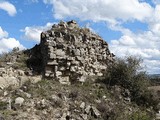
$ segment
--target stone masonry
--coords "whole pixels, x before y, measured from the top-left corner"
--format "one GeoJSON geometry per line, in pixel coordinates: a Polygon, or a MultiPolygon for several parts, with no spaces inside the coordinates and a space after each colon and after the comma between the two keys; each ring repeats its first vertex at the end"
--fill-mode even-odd
{"type": "Polygon", "coordinates": [[[43,66],[42,68],[43,72],[43,76],[48,78],[57,79],[62,83],[64,83],[78,81],[84,82],[87,77],[90,76],[103,76],[103,74],[107,69],[107,67],[113,63],[114,59],[113,60],[114,55],[110,52],[108,48],[108,44],[99,36],[91,32],[89,29],[85,28],[80,28],[76,22],[72,20],[73,21],[65,22],[62,21],[58,24],[56,24],[52,26],[51,30],[41,33],[41,44],[40,42],[42,56],[43,66]]]}

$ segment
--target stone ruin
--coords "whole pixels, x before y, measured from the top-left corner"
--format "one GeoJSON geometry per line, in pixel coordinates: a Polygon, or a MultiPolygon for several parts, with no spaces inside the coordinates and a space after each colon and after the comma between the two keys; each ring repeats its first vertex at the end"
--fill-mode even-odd
{"type": "Polygon", "coordinates": [[[103,76],[104,72],[106,71],[108,66],[112,64],[114,61],[113,57],[115,56],[109,51],[107,42],[105,41],[99,36],[90,31],[89,29],[85,28],[80,28],[76,22],[72,20],[73,21],[65,22],[62,21],[58,24],[53,25],[51,29],[45,32],[41,32],[41,40],[40,45],[42,57],[42,62],[43,66],[42,67],[43,77],[47,78],[56,79],[65,84],[70,82],[79,81],[84,82],[88,76],[103,76]]]}

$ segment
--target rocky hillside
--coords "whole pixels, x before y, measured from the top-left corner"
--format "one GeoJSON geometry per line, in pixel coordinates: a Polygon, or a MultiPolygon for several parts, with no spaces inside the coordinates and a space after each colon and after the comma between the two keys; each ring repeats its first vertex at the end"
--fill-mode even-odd
{"type": "MultiPolygon", "coordinates": [[[[60,22],[59,24],[55,25],[49,30],[41,34],[41,40],[40,44],[28,50],[21,51],[17,48],[13,49],[11,52],[2,54],[0,57],[0,120],[152,120],[155,116],[155,111],[158,109],[145,101],[153,97],[148,91],[146,92],[142,89],[142,91],[134,93],[137,99],[141,99],[142,105],[138,104],[133,98],[133,93],[132,89],[127,88],[120,84],[111,85],[107,80],[109,71],[113,69],[115,64],[114,55],[109,51],[107,43],[99,36],[93,33],[88,28],[80,28],[75,21],[71,21],[67,22],[60,22]]],[[[134,91],[141,85],[136,84],[134,91]]],[[[119,76],[124,76],[121,72],[119,76]]]]}
{"type": "Polygon", "coordinates": [[[109,91],[105,85],[105,84],[90,82],[83,84],[63,85],[55,81],[51,81],[43,80],[36,83],[27,82],[17,89],[13,89],[9,88],[1,91],[0,104],[0,110],[1,116],[0,114],[1,119],[10,120],[68,120],[138,120],[138,118],[142,120],[150,120],[154,115],[151,109],[145,110],[142,108],[131,102],[130,96],[130,92],[126,89],[121,89],[123,88],[116,86],[112,87],[109,91]]]}

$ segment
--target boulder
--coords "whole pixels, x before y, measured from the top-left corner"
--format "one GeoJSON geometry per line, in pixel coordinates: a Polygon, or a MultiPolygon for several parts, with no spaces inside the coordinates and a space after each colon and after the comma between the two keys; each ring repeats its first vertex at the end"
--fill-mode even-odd
{"type": "Polygon", "coordinates": [[[100,117],[100,111],[99,113],[98,109],[93,106],[91,108],[91,112],[96,118],[100,117]]]}
{"type": "Polygon", "coordinates": [[[21,106],[24,102],[24,98],[20,97],[17,97],[15,100],[15,104],[21,106]]]}
{"type": "Polygon", "coordinates": [[[87,105],[85,109],[85,113],[88,114],[90,113],[91,107],[90,105],[87,105]]]}
{"type": "Polygon", "coordinates": [[[25,74],[23,70],[17,70],[18,77],[19,76],[24,76],[25,74]]]}
{"type": "Polygon", "coordinates": [[[18,87],[19,86],[19,82],[18,78],[14,77],[11,77],[7,76],[5,77],[0,77],[0,88],[2,89],[6,88],[10,86],[14,87],[18,87]]]}
{"type": "Polygon", "coordinates": [[[55,52],[56,55],[59,56],[65,57],[63,56],[65,56],[65,52],[61,49],[57,49],[55,52]]]}
{"type": "Polygon", "coordinates": [[[4,89],[4,88],[8,87],[7,81],[2,77],[0,77],[0,89],[4,89]]]}
{"type": "Polygon", "coordinates": [[[71,84],[69,80],[69,77],[61,77],[59,80],[59,81],[61,84],[70,85],[71,84]]]}
{"type": "Polygon", "coordinates": [[[81,110],[82,109],[85,109],[85,102],[82,102],[80,105],[81,110]]]}

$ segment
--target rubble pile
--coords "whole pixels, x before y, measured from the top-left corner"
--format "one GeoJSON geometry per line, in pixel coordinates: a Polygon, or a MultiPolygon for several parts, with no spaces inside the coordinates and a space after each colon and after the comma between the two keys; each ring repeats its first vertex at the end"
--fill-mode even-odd
{"type": "Polygon", "coordinates": [[[61,21],[58,25],[53,25],[51,29],[41,34],[41,43],[40,43],[43,62],[43,71],[44,77],[52,78],[57,79],[62,83],[68,83],[71,81],[79,81],[84,82],[88,75],[89,76],[102,76],[105,71],[106,71],[108,66],[112,64],[114,61],[113,57],[115,56],[109,51],[107,42],[105,41],[99,36],[91,32],[89,29],[85,28],[80,28],[76,22],[74,21],[65,22],[61,21]]]}

